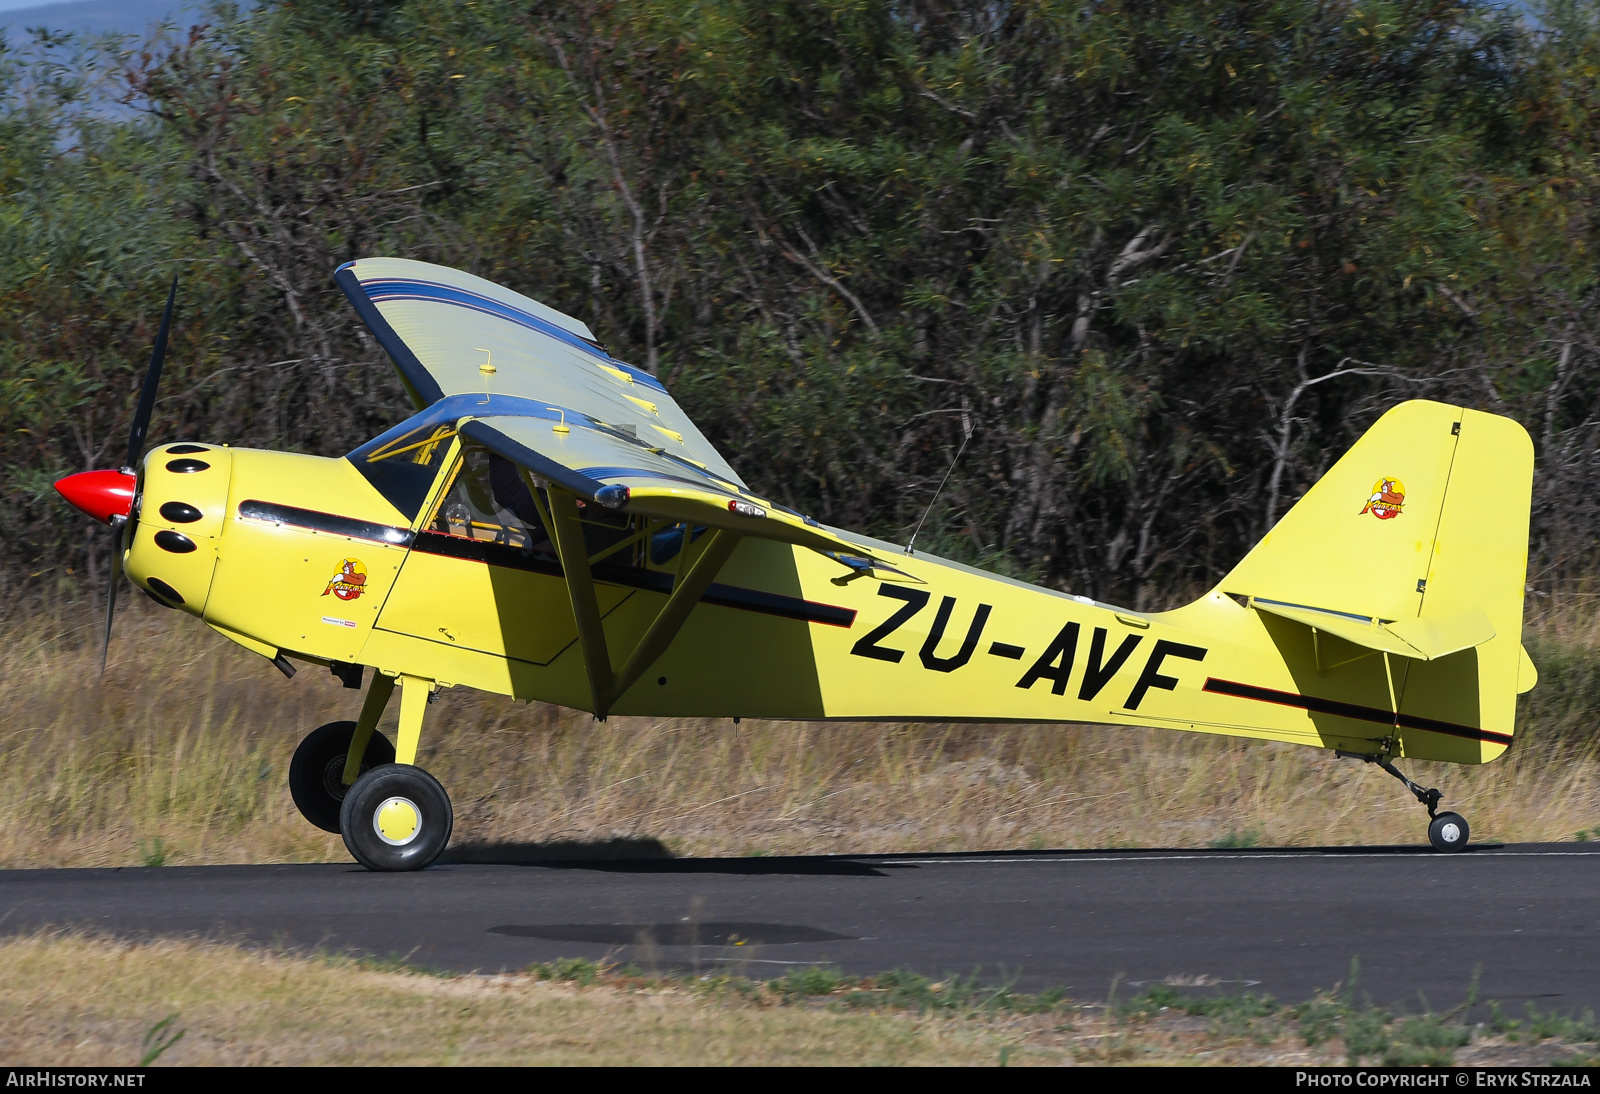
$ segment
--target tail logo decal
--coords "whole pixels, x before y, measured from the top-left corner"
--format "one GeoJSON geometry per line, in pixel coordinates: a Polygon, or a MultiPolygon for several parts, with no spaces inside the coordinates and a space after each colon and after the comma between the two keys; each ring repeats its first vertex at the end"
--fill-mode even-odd
{"type": "Polygon", "coordinates": [[[1378,519],[1383,520],[1391,519],[1400,515],[1405,499],[1404,485],[1397,478],[1385,477],[1376,482],[1371,493],[1359,515],[1370,513],[1378,519]]]}

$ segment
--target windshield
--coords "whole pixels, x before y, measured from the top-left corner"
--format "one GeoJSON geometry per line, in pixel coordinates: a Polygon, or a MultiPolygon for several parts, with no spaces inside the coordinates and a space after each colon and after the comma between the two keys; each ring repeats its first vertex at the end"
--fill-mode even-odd
{"type": "Polygon", "coordinates": [[[380,493],[409,518],[414,518],[424,502],[444,460],[449,440],[455,436],[459,409],[448,405],[451,400],[445,400],[427,409],[358,448],[346,457],[380,493]]]}

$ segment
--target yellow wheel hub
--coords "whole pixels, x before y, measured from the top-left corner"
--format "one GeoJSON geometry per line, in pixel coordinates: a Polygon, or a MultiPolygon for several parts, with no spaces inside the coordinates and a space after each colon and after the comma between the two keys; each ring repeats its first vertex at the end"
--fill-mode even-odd
{"type": "Polygon", "coordinates": [[[381,840],[392,846],[404,846],[413,841],[419,833],[422,825],[421,812],[414,802],[404,797],[390,797],[378,807],[373,816],[374,830],[381,840]]]}

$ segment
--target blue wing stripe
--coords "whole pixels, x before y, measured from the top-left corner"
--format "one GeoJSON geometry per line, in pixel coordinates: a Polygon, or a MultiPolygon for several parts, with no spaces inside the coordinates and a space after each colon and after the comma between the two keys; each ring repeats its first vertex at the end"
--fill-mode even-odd
{"type": "Polygon", "coordinates": [[[411,279],[373,279],[360,282],[363,289],[373,303],[386,300],[426,300],[454,305],[498,317],[552,338],[589,355],[610,366],[627,372],[635,381],[665,393],[666,389],[656,378],[645,372],[615,359],[582,337],[527,311],[470,291],[438,283],[411,279]]]}

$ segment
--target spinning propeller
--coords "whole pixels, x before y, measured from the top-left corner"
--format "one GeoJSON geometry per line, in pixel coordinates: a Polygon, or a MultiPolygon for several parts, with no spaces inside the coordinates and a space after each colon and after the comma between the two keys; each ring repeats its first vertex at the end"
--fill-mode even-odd
{"type": "Polygon", "coordinates": [[[168,342],[177,283],[174,276],[130,430],[126,459],[120,470],[94,470],[66,476],[54,484],[58,492],[76,508],[111,528],[112,538],[101,670],[105,672],[118,582],[121,576],[121,536],[130,514],[135,494],[137,462],[143,449],[168,342]]]}

